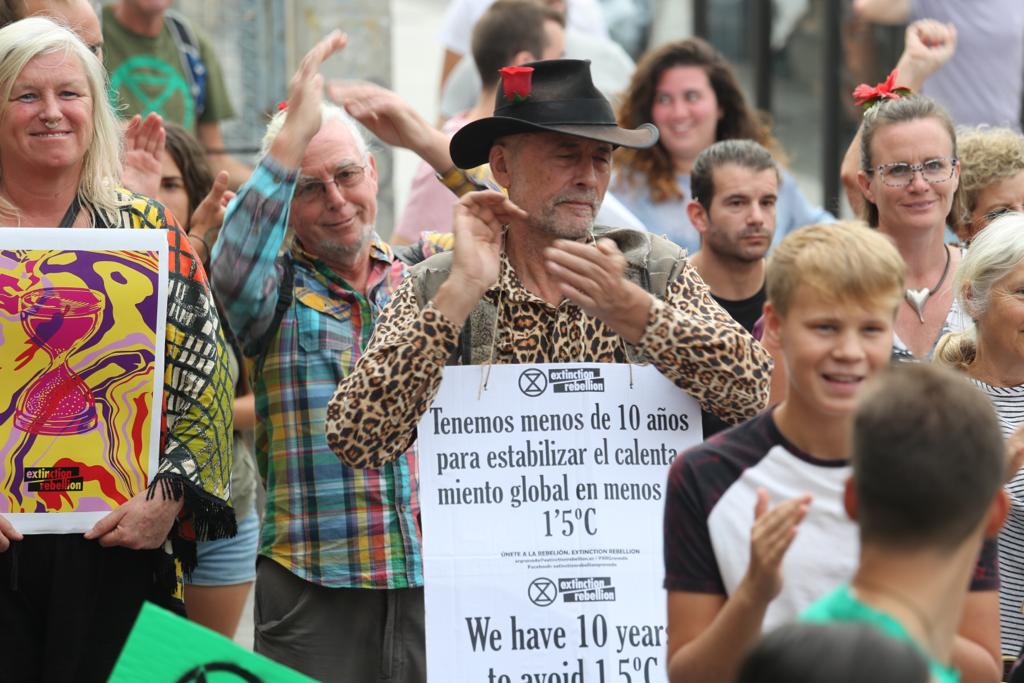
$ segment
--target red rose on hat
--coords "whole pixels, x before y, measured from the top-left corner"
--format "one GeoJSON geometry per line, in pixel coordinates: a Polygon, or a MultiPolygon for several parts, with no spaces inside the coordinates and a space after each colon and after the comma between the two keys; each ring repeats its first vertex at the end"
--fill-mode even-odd
{"type": "Polygon", "coordinates": [[[528,67],[508,66],[500,69],[499,72],[501,76],[503,86],[504,96],[507,100],[513,100],[516,102],[524,101],[530,97],[532,89],[532,75],[534,71],[534,67],[528,67]]]}

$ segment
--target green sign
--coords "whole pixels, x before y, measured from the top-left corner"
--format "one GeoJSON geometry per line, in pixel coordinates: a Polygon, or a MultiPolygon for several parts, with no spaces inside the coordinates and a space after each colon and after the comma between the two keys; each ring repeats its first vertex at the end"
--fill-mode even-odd
{"type": "Polygon", "coordinates": [[[159,683],[309,683],[315,680],[245,649],[219,634],[147,602],[143,607],[114,669],[107,683],[136,683],[140,681],[159,683]]]}

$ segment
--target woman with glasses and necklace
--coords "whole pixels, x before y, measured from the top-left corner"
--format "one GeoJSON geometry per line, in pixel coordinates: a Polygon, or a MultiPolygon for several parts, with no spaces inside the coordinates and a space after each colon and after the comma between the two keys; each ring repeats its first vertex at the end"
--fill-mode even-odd
{"type": "Polygon", "coordinates": [[[961,248],[944,243],[945,225],[956,225],[962,210],[955,129],[948,113],[933,101],[923,96],[909,95],[895,99],[884,99],[866,111],[861,129],[859,186],[865,198],[864,219],[873,227],[892,238],[907,266],[905,296],[897,312],[893,345],[893,359],[901,361],[929,360],[939,338],[946,333],[961,331],[969,322],[954,300],[951,279],[961,259],[961,248]]]}

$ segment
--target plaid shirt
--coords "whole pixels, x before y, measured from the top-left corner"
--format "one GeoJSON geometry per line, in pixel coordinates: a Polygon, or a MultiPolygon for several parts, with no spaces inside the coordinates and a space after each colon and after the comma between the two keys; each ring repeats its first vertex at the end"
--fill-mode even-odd
{"type": "Polygon", "coordinates": [[[340,380],[351,372],[369,341],[376,318],[404,277],[406,269],[376,234],[370,251],[371,268],[366,297],[351,288],[343,279],[296,245],[287,253],[281,253],[297,171],[286,169],[265,156],[231,205],[212,257],[213,286],[243,347],[253,350],[272,322],[286,258],[294,272],[293,301],[269,342],[261,372],[254,378],[257,418],[256,457],[267,488],[266,513],[261,533],[260,552],[307,581],[330,587],[388,589],[423,585],[414,449],[378,470],[354,470],[340,463],[327,445],[324,432],[326,406],[340,380]]]}

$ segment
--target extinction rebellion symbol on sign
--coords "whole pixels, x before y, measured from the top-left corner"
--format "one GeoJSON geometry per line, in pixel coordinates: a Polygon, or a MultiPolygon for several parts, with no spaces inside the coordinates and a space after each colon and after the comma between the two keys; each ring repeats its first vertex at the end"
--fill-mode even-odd
{"type": "Polygon", "coordinates": [[[544,393],[550,384],[554,393],[605,392],[605,385],[599,368],[560,368],[548,370],[546,377],[542,369],[530,368],[521,373],[519,379],[519,387],[523,394],[529,397],[536,397],[544,393]]]}
{"type": "Polygon", "coordinates": [[[519,381],[519,388],[527,397],[535,397],[543,394],[547,387],[547,381],[542,371],[538,369],[532,368],[523,371],[520,376],[519,381]]]}
{"type": "Polygon", "coordinates": [[[554,582],[550,579],[541,577],[532,581],[528,588],[528,596],[532,603],[541,607],[547,606],[553,603],[557,596],[557,589],[554,582]]]}

